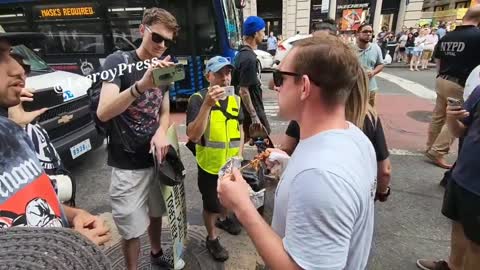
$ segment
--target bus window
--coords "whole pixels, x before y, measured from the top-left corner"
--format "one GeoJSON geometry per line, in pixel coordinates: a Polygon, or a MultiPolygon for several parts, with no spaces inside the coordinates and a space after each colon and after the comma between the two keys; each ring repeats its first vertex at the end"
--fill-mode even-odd
{"type": "Polygon", "coordinates": [[[38,27],[39,32],[45,33],[47,37],[44,43],[45,55],[68,54],[105,54],[105,49],[102,30],[100,23],[84,22],[74,25],[62,23],[50,24],[39,24],[38,27]]]}
{"type": "Polygon", "coordinates": [[[238,10],[235,6],[234,1],[228,0],[223,0],[224,15],[225,21],[225,25],[227,33],[227,37],[230,42],[230,47],[233,49],[238,49],[242,41],[240,25],[238,10]]]}
{"type": "Polygon", "coordinates": [[[194,2],[195,28],[195,37],[196,45],[199,54],[204,55],[214,55],[219,54],[219,49],[217,35],[214,18],[213,8],[210,0],[198,0],[194,2]]]}
{"type": "Polygon", "coordinates": [[[26,18],[24,14],[23,8],[0,8],[0,25],[5,32],[26,32],[30,31],[30,30],[26,21],[26,18]]]}

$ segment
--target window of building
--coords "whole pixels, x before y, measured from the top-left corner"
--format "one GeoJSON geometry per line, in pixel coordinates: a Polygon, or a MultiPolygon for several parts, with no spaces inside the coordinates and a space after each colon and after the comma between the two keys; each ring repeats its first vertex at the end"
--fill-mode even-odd
{"type": "Polygon", "coordinates": [[[449,8],[449,4],[444,4],[446,5],[442,5],[436,6],[434,7],[434,11],[439,11],[448,10],[449,8]]]}
{"type": "Polygon", "coordinates": [[[457,9],[462,8],[468,8],[470,6],[470,2],[468,1],[464,1],[462,2],[458,2],[455,4],[455,8],[457,9]]]}

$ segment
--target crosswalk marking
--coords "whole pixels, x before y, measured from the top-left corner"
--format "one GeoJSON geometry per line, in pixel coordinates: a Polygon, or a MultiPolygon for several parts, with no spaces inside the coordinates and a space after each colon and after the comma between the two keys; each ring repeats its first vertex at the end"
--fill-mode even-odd
{"type": "Polygon", "coordinates": [[[275,100],[264,100],[264,106],[266,115],[269,116],[276,117],[278,113],[279,108],[278,106],[278,102],[275,100]]]}

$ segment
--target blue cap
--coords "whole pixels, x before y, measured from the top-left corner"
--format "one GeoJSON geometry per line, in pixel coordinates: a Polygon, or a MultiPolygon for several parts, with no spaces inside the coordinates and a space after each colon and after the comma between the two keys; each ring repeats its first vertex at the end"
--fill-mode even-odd
{"type": "Polygon", "coordinates": [[[232,64],[231,64],[229,60],[221,56],[215,56],[207,61],[206,68],[206,72],[213,72],[215,73],[222,69],[222,68],[226,66],[230,66],[232,69],[234,68],[232,64]]]}
{"type": "Polygon", "coordinates": [[[265,23],[263,19],[257,16],[249,16],[245,21],[243,25],[243,35],[246,36],[254,36],[256,32],[257,32],[265,28],[265,23]]]}

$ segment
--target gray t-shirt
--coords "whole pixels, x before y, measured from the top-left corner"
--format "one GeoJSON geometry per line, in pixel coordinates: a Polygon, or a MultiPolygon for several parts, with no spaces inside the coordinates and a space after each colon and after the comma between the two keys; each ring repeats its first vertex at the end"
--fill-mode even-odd
{"type": "Polygon", "coordinates": [[[370,142],[360,129],[351,124],[349,128],[344,130],[332,130],[320,133],[300,142],[292,156],[277,188],[272,226],[279,236],[283,238],[283,244],[285,249],[295,262],[304,269],[366,269],[373,234],[374,216],[374,198],[376,190],[376,176],[377,172],[375,152],[370,142]]]}
{"type": "MultiPolygon", "coordinates": [[[[369,46],[365,49],[361,49],[356,45],[354,46],[358,56],[361,66],[367,71],[372,71],[378,66],[384,64],[383,59],[381,48],[377,44],[373,43],[369,43],[369,46]]],[[[378,90],[378,86],[375,77],[372,77],[369,81],[369,90],[374,91],[378,90]]]]}

